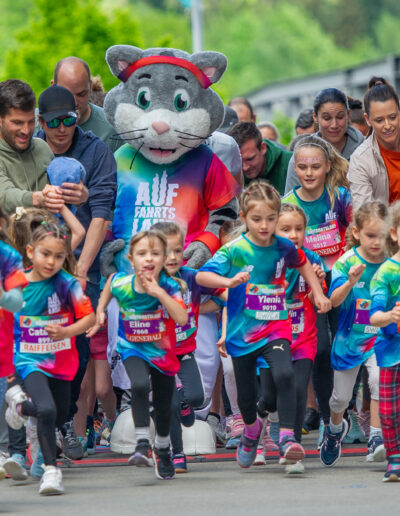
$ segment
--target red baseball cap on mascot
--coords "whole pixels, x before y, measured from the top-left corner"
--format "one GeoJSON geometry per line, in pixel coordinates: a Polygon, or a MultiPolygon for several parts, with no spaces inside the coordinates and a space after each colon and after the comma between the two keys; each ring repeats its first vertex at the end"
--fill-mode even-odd
{"type": "Polygon", "coordinates": [[[138,69],[151,64],[169,64],[185,68],[193,74],[199,82],[203,89],[207,89],[212,83],[205,73],[192,63],[182,58],[171,56],[156,55],[158,56],[149,56],[138,60],[130,65],[121,72],[118,77],[122,82],[126,82],[132,74],[134,72],[138,69]]]}

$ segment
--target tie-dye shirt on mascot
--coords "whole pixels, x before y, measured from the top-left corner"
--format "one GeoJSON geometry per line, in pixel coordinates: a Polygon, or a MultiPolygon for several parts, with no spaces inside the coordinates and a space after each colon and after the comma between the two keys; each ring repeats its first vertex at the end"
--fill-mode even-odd
{"type": "MultiPolygon", "coordinates": [[[[175,354],[176,339],[175,328],[175,322],[156,298],[144,293],[138,293],[134,288],[135,274],[116,273],[111,282],[111,293],[116,299],[120,308],[117,344],[117,350],[120,354],[123,362],[130,356],[138,356],[166,375],[175,375],[181,366],[175,354]]],[[[162,271],[158,284],[176,301],[185,307],[180,288],[177,282],[167,276],[162,271]]]]}
{"type": "Polygon", "coordinates": [[[228,299],[228,320],[226,346],[228,353],[234,357],[248,354],[277,339],[286,339],[291,342],[292,329],[285,297],[285,275],[287,267],[301,267],[307,262],[303,250],[298,250],[290,240],[274,235],[274,242],[268,247],[259,246],[253,243],[243,234],[238,238],[222,247],[200,270],[212,272],[230,278],[241,272],[250,272],[250,281],[229,290],[228,299]]]}
{"type": "Polygon", "coordinates": [[[343,255],[334,265],[332,271],[332,278],[329,295],[349,280],[349,271],[352,266],[364,264],[366,268],[359,280],[351,290],[346,298],[340,306],[338,328],[333,343],[331,357],[332,368],[336,370],[346,370],[360,365],[372,355],[378,329],[370,324],[369,317],[371,302],[370,281],[381,265],[368,262],[361,257],[356,248],[352,248],[343,255]]]}
{"type": "MultiPolygon", "coordinates": [[[[28,283],[23,270],[22,261],[21,257],[17,251],[3,241],[0,241],[0,282],[2,289],[6,292],[14,288],[23,287],[28,283]]],[[[14,339],[13,335],[14,315],[0,306],[0,379],[9,375],[13,372],[13,345],[14,339]]]]}
{"type": "Polygon", "coordinates": [[[126,143],[115,153],[118,167],[118,189],[112,229],[115,238],[123,238],[127,244],[124,251],[116,256],[116,266],[119,271],[132,272],[132,267],[127,259],[128,243],[132,235],[142,230],[148,230],[154,224],[161,221],[173,221],[181,225],[186,233],[185,247],[203,233],[207,225],[210,211],[218,209],[233,199],[239,191],[239,185],[216,155],[203,144],[187,153],[180,159],[170,164],[160,165],[151,162],[126,143]]]}
{"type": "MultiPolygon", "coordinates": [[[[310,288],[306,283],[304,279],[296,269],[288,269],[286,272],[286,281],[289,283],[286,291],[287,304],[292,325],[292,338],[291,351],[293,360],[306,359],[314,360],[317,349],[316,311],[307,294],[310,292],[310,288]]],[[[323,270],[324,268],[321,258],[315,253],[305,248],[302,248],[310,263],[319,265],[323,270]]]]}
{"type": "MultiPolygon", "coordinates": [[[[400,262],[394,260],[389,257],[380,267],[371,280],[370,287],[372,302],[370,315],[378,311],[386,312],[392,310],[396,303],[400,303],[400,262]]],[[[379,329],[375,344],[375,350],[378,366],[383,367],[390,367],[400,363],[400,325],[393,323],[385,327],[379,329]]]]}
{"type": "Polygon", "coordinates": [[[34,371],[39,371],[50,377],[65,380],[72,380],[75,376],[79,363],[79,359],[75,344],[75,337],[54,341],[49,337],[44,327],[50,324],[56,324],[64,326],[68,326],[93,312],[89,298],[84,294],[78,280],[62,269],[54,276],[48,279],[29,283],[23,291],[24,305],[23,309],[15,315],[15,323],[14,327],[16,351],[14,362],[18,373],[23,379],[34,371]]]}
{"type": "Polygon", "coordinates": [[[304,246],[321,256],[326,267],[330,271],[336,260],[343,254],[345,245],[345,233],[348,226],[352,219],[352,204],[350,192],[345,188],[339,187],[333,208],[332,210],[330,199],[326,188],[322,194],[316,201],[303,201],[299,196],[297,191],[301,186],[297,186],[293,190],[283,197],[282,202],[298,205],[303,208],[307,216],[308,222],[304,242],[304,246]]]}

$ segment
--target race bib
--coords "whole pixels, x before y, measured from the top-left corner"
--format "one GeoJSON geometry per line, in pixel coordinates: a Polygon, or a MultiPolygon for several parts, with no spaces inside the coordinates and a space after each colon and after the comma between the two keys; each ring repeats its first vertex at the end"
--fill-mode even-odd
{"type": "Polygon", "coordinates": [[[177,343],[187,340],[190,336],[194,334],[197,328],[196,325],[196,321],[195,316],[192,310],[192,305],[190,304],[187,309],[188,317],[188,322],[183,326],[176,325],[176,337],[177,343]]]}
{"type": "Polygon", "coordinates": [[[355,314],[353,322],[353,330],[359,333],[370,334],[377,334],[380,328],[370,325],[370,320],[369,313],[371,305],[371,300],[365,299],[356,299],[356,305],[355,314]]]}
{"type": "Polygon", "coordinates": [[[53,341],[46,332],[45,327],[50,324],[55,324],[65,326],[72,323],[70,314],[59,314],[51,316],[20,316],[20,353],[30,353],[41,354],[54,353],[66,350],[71,349],[71,339],[64,339],[60,341],[53,341]]]}
{"type": "Polygon", "coordinates": [[[280,285],[257,285],[248,283],[246,287],[246,293],[244,311],[247,316],[260,320],[284,320],[288,319],[288,314],[285,295],[285,289],[280,285]]]}
{"type": "Polygon", "coordinates": [[[307,227],[305,236],[304,245],[306,248],[311,250],[322,256],[327,256],[335,254],[341,250],[341,239],[337,219],[319,224],[307,227]]]}
{"type": "Polygon", "coordinates": [[[131,310],[121,311],[121,313],[125,335],[127,340],[131,342],[150,342],[162,340],[166,333],[166,326],[164,320],[162,308],[158,310],[149,312],[138,312],[135,310],[131,310]]]}
{"type": "Polygon", "coordinates": [[[293,303],[287,304],[292,325],[292,334],[298,334],[304,332],[305,320],[304,304],[301,300],[293,303]]]}

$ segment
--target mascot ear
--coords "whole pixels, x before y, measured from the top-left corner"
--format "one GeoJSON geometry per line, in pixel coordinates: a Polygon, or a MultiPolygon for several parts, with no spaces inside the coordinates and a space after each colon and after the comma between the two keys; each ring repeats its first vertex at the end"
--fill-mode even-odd
{"type": "Polygon", "coordinates": [[[190,61],[203,71],[204,74],[210,79],[211,83],[216,83],[221,77],[225,71],[227,66],[227,60],[226,56],[218,52],[210,51],[204,51],[196,53],[191,56],[190,61]]]}
{"type": "Polygon", "coordinates": [[[126,67],[135,62],[143,56],[143,50],[137,47],[132,46],[128,45],[116,45],[109,48],[106,53],[106,61],[110,69],[112,74],[117,77],[126,67]]]}

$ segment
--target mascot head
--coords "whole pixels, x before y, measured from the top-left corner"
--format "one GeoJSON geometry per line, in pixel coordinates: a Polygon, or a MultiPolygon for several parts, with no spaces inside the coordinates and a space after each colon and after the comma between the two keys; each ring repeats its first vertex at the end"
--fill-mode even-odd
{"type": "Polygon", "coordinates": [[[208,87],[220,79],[227,67],[227,58],[221,53],[209,51],[199,52],[192,55],[180,50],[164,48],[154,48],[145,50],[127,45],[118,45],[107,49],[106,60],[112,73],[121,80],[121,84],[112,89],[105,98],[104,107],[106,117],[123,139],[150,161],[159,164],[166,164],[174,162],[187,152],[201,144],[207,137],[221,125],[224,115],[224,108],[222,99],[208,87]]]}

